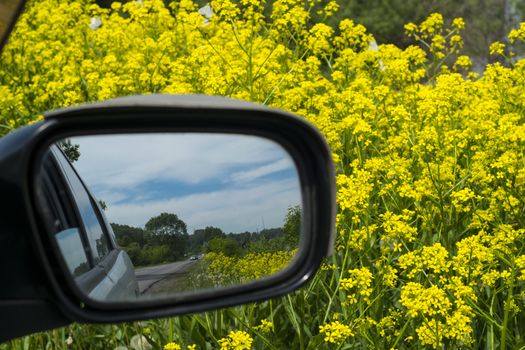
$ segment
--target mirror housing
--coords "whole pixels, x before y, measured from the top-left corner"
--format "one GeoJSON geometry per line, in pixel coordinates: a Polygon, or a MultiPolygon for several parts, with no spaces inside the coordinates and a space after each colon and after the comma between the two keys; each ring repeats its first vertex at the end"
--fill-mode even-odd
{"type": "Polygon", "coordinates": [[[320,133],[303,119],[282,111],[254,104],[217,97],[190,95],[147,95],[120,98],[103,102],[56,110],[45,114],[44,120],[20,129],[0,140],[0,190],[3,195],[1,207],[4,217],[0,222],[0,265],[5,287],[0,290],[0,324],[5,325],[0,341],[32,332],[58,327],[75,321],[99,323],[131,321],[197,312],[251,302],[280,296],[302,286],[314,276],[322,261],[333,250],[336,203],[335,198],[335,176],[329,148],[320,133]],[[301,181],[303,246],[294,263],[282,273],[241,286],[210,291],[184,297],[141,303],[98,303],[88,300],[76,291],[64,270],[49,237],[36,196],[38,184],[36,180],[42,158],[51,144],[62,138],[72,135],[147,133],[153,132],[175,132],[248,134],[271,140],[283,147],[294,160],[301,181]]]}

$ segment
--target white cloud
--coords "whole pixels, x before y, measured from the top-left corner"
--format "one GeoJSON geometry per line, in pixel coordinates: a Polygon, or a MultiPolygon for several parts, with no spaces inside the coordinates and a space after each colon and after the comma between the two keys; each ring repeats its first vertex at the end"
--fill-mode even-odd
{"type": "Polygon", "coordinates": [[[216,134],[172,134],[109,135],[78,137],[72,139],[72,143],[80,145],[80,151],[81,155],[75,166],[83,178],[91,186],[107,186],[124,188],[137,185],[144,182],[155,180],[174,180],[185,183],[197,183],[220,177],[225,178],[234,168],[263,162],[267,162],[289,157],[287,153],[278,145],[272,141],[255,136],[216,134]]]}
{"type": "Polygon", "coordinates": [[[236,181],[249,181],[284,170],[293,169],[294,165],[291,159],[284,158],[276,161],[267,165],[264,165],[251,170],[244,171],[233,173],[231,176],[231,180],[236,181]]]}
{"type": "Polygon", "coordinates": [[[157,133],[151,134],[86,136],[71,138],[72,143],[80,145],[80,159],[73,164],[95,196],[109,204],[106,214],[110,222],[143,227],[148,219],[163,212],[176,213],[188,226],[189,230],[211,226],[219,227],[226,232],[240,232],[281,226],[289,206],[301,203],[300,186],[292,159],[284,149],[273,141],[254,136],[220,134],[157,133]],[[151,190],[148,185],[160,181],[167,183],[166,188],[151,190]],[[272,174],[286,170],[286,178],[272,178],[272,174]],[[175,195],[175,191],[186,195],[175,195]]]}
{"type": "Polygon", "coordinates": [[[285,215],[289,206],[301,203],[300,187],[296,178],[262,184],[254,187],[229,189],[207,193],[193,194],[181,197],[162,200],[153,200],[121,204],[109,205],[106,215],[109,221],[143,228],[148,219],[163,212],[175,213],[185,222],[190,229],[196,229],[211,226],[219,227],[226,232],[239,232],[259,230],[263,228],[263,223],[266,228],[282,226],[285,215]]]}

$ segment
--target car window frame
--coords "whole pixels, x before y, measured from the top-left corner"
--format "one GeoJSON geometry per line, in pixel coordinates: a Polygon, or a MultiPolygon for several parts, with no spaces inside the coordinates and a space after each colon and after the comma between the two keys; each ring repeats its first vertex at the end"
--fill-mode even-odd
{"type": "Polygon", "coordinates": [[[75,168],[69,161],[63,151],[58,146],[52,145],[49,151],[51,156],[53,169],[49,175],[50,180],[55,183],[53,189],[61,199],[59,205],[65,207],[61,209],[68,211],[68,222],[71,227],[78,228],[87,258],[88,258],[89,270],[74,278],[79,288],[90,293],[103,281],[108,277],[108,273],[114,265],[121,250],[116,245],[107,226],[107,221],[103,215],[102,210],[78,173],[75,168]],[[95,261],[89,240],[89,236],[87,232],[70,184],[62,166],[57,157],[63,157],[65,161],[69,164],[74,174],[80,182],[90,201],[91,206],[101,227],[102,231],[106,238],[109,250],[99,261],[95,261]]]}
{"type": "Polygon", "coordinates": [[[49,148],[55,158],[56,166],[60,169],[58,172],[61,179],[64,184],[65,191],[68,196],[74,212],[79,228],[87,243],[87,253],[92,262],[92,269],[99,265],[107,265],[103,263],[111,254],[111,252],[117,249],[116,245],[109,232],[105,218],[102,216],[101,211],[102,210],[89,190],[83,180],[62,150],[57,146],[55,145],[49,148]],[[56,157],[62,157],[72,170],[72,173],[80,183],[90,202],[90,206],[94,213],[103,235],[106,241],[108,250],[106,254],[104,254],[98,261],[92,249],[91,241],[83,218],[80,212],[79,206],[76,200],[72,185],[67,177],[66,172],[61,161],[56,157]]]}
{"type": "Polygon", "coordinates": [[[65,222],[61,222],[61,227],[57,229],[52,219],[48,220],[51,231],[55,235],[61,231],[70,228],[78,228],[80,237],[90,270],[94,268],[95,264],[91,254],[89,253],[91,248],[85,231],[82,224],[79,221],[79,215],[78,210],[71,193],[69,193],[67,182],[64,178],[55,155],[50,151],[49,156],[50,161],[43,165],[46,170],[42,171],[44,182],[44,186],[49,192],[49,197],[48,201],[60,214],[63,218],[65,222]]]}

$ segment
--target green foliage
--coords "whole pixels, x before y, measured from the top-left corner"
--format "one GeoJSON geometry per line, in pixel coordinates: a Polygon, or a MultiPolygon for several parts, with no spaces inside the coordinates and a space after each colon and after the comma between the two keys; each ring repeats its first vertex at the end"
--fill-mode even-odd
{"type": "Polygon", "coordinates": [[[212,240],[213,238],[220,237],[225,237],[224,232],[219,228],[211,226],[207,226],[206,228],[202,229],[196,229],[193,234],[189,238],[189,247],[188,251],[194,253],[201,253],[203,248],[207,245],[208,241],[212,240]]]}
{"type": "Polygon", "coordinates": [[[102,200],[98,200],[98,203],[101,209],[103,210],[107,210],[107,204],[106,202],[102,200]]]}
{"type": "Polygon", "coordinates": [[[343,19],[348,18],[353,20],[357,23],[362,24],[373,34],[378,43],[391,43],[402,47],[406,47],[413,42],[405,36],[403,27],[408,21],[413,22],[419,22],[425,18],[429,13],[433,12],[438,2],[429,0],[339,0],[340,9],[328,22],[335,27],[343,19]]]}
{"type": "Polygon", "coordinates": [[[525,0],[466,0],[462,1],[448,0],[437,1],[430,0],[338,0],[341,9],[327,22],[335,28],[342,19],[348,18],[353,20],[357,23],[362,24],[372,33],[379,44],[386,43],[404,48],[416,43],[405,35],[404,25],[409,22],[420,23],[430,14],[437,12],[450,19],[462,16],[467,25],[462,35],[464,42],[464,52],[473,58],[479,70],[488,62],[494,62],[498,57],[490,57],[488,48],[490,44],[496,41],[506,42],[506,35],[510,29],[517,26],[524,17],[525,11],[525,0]]]}
{"type": "Polygon", "coordinates": [[[111,224],[112,229],[117,239],[118,244],[122,246],[128,246],[131,242],[137,243],[140,247],[146,244],[145,238],[145,234],[143,229],[127,225],[112,223],[111,224]]]}
{"type": "Polygon", "coordinates": [[[155,217],[150,218],[145,225],[145,229],[155,235],[187,235],[187,228],[185,223],[181,220],[180,220],[176,214],[168,213],[162,213],[155,217]]]}
{"type": "Polygon", "coordinates": [[[239,243],[235,239],[229,238],[221,238],[218,237],[211,239],[208,243],[206,251],[209,252],[222,253],[227,256],[234,256],[239,255],[239,243]]]}
{"type": "Polygon", "coordinates": [[[72,144],[70,139],[65,139],[61,140],[56,143],[58,147],[62,150],[71,163],[77,161],[80,156],[79,145],[77,144],[72,144]]]}
{"type": "MultiPolygon", "coordinates": [[[[274,252],[281,251],[287,247],[297,248],[297,244],[293,245],[284,236],[283,228],[273,228],[255,232],[232,233],[226,234],[218,227],[208,226],[203,229],[196,229],[192,235],[178,233],[170,234],[176,230],[168,227],[187,227],[175,214],[164,213],[150,219],[146,225],[151,229],[134,227],[127,225],[112,223],[111,226],[116,237],[118,244],[127,252],[135,266],[146,266],[185,259],[189,256],[210,252],[222,253],[228,256],[238,256],[247,252],[274,252]],[[166,232],[157,235],[153,232],[166,232]]],[[[294,230],[289,222],[289,231],[294,230]]],[[[292,210],[287,214],[292,217],[292,210]]]]}
{"type": "Polygon", "coordinates": [[[285,239],[289,246],[288,250],[289,249],[296,249],[299,245],[301,230],[301,219],[302,207],[299,205],[292,207],[288,208],[288,212],[285,218],[285,222],[283,228],[285,239]]]}

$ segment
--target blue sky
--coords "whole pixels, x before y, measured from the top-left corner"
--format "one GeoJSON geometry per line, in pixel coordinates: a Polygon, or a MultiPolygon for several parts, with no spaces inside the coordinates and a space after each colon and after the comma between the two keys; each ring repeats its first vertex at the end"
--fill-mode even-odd
{"type": "Polygon", "coordinates": [[[157,133],[151,134],[107,135],[73,137],[70,141],[80,145],[80,159],[73,164],[96,198],[103,200],[109,205],[106,214],[109,221],[143,228],[148,219],[163,212],[176,213],[187,225],[190,234],[196,229],[212,226],[220,227],[224,232],[241,232],[281,226],[288,207],[301,203],[299,180],[293,161],[284,149],[272,141],[255,136],[241,135],[181,133],[157,133]]]}

